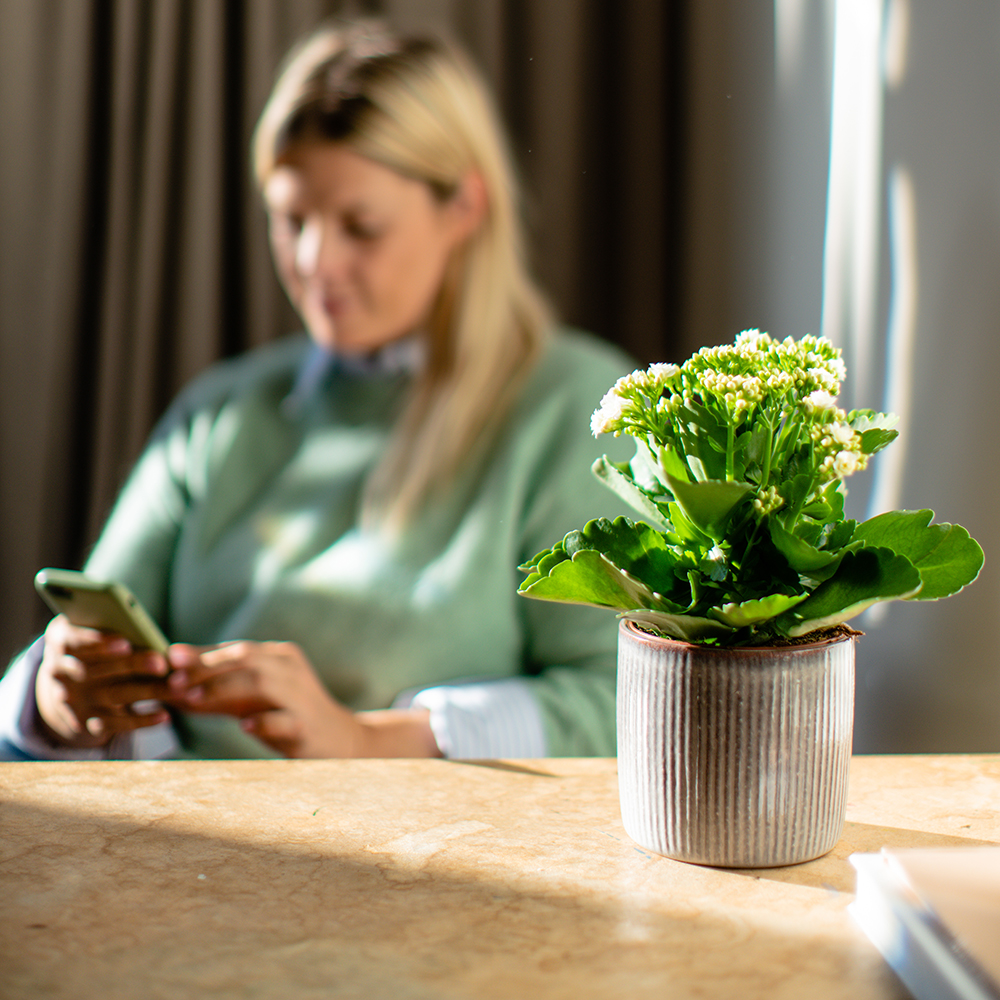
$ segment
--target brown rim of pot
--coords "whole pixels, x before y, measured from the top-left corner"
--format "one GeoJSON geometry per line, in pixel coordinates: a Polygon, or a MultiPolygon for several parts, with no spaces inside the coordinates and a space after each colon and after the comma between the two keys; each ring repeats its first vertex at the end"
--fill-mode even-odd
{"type": "Polygon", "coordinates": [[[828,630],[828,634],[814,640],[799,642],[792,640],[776,645],[736,646],[720,646],[686,642],[686,641],[658,635],[645,631],[640,624],[628,619],[620,619],[620,629],[626,628],[631,638],[642,643],[656,646],[667,644],[677,647],[693,648],[709,650],[717,654],[732,653],[749,656],[758,655],[775,651],[792,652],[800,650],[808,650],[849,640],[854,641],[865,634],[844,624],[833,626],[828,630]]]}

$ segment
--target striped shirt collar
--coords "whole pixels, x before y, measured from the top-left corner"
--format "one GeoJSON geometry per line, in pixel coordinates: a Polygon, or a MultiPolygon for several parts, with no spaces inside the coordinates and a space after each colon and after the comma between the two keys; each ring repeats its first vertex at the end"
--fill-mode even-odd
{"type": "Polygon", "coordinates": [[[281,405],[288,416],[299,416],[306,404],[318,394],[331,376],[338,372],[354,378],[363,378],[376,375],[415,374],[425,365],[427,354],[426,340],[421,334],[415,334],[389,343],[371,354],[339,354],[315,343],[311,344],[299,369],[293,387],[281,405]]]}

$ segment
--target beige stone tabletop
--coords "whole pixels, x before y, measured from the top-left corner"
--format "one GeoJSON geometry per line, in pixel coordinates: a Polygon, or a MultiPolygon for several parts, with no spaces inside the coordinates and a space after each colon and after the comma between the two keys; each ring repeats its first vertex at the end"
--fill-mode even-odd
{"type": "Polygon", "coordinates": [[[615,760],[421,761],[30,763],[0,764],[0,998],[17,998],[330,998],[543,998],[796,998],[891,998],[908,996],[846,913],[855,881],[847,856],[884,847],[1000,843],[1000,756],[855,757],[845,835],[830,856],[783,870],[725,871],[670,861],[636,846],[621,829],[615,760]]]}

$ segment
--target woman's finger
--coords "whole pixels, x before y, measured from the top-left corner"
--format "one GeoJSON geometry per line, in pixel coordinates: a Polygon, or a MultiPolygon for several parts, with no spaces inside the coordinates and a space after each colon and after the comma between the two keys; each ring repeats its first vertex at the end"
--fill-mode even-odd
{"type": "Polygon", "coordinates": [[[45,647],[85,659],[107,659],[130,654],[133,648],[128,640],[119,635],[88,627],[71,624],[64,615],[59,615],[50,621],[45,633],[45,647]]]}
{"type": "Polygon", "coordinates": [[[92,682],[82,685],[81,695],[98,715],[101,711],[132,711],[137,704],[162,701],[170,692],[164,680],[147,680],[137,677],[128,677],[122,680],[110,683],[104,682],[96,683],[92,682]]]}
{"type": "Polygon", "coordinates": [[[130,704],[113,709],[109,709],[88,717],[84,724],[88,732],[95,737],[109,737],[114,735],[160,724],[170,719],[169,713],[161,706],[157,707],[143,706],[141,710],[130,704]]]}
{"type": "Polygon", "coordinates": [[[171,678],[171,686],[177,704],[194,711],[223,713],[243,717],[262,711],[283,706],[294,686],[292,677],[312,672],[297,646],[290,643],[264,643],[240,641],[201,651],[198,664],[176,672],[171,678]]]}
{"type": "Polygon", "coordinates": [[[70,729],[85,731],[96,737],[156,724],[169,718],[160,702],[168,693],[167,681],[161,677],[150,677],[132,673],[123,674],[117,678],[112,675],[94,676],[89,666],[72,657],[65,656],[52,666],[51,677],[61,693],[60,699],[75,720],[70,729]]]}
{"type": "Polygon", "coordinates": [[[242,717],[264,710],[277,707],[274,701],[263,690],[258,672],[251,668],[233,668],[201,676],[200,682],[188,677],[186,688],[178,691],[171,685],[171,702],[192,711],[207,713],[222,713],[242,717]]]}
{"type": "Polygon", "coordinates": [[[53,664],[53,674],[61,679],[70,680],[80,683],[113,680],[117,678],[136,677],[164,678],[168,671],[167,662],[161,654],[149,651],[132,652],[127,640],[122,639],[125,653],[115,652],[123,647],[111,644],[100,651],[65,653],[53,664]]]}

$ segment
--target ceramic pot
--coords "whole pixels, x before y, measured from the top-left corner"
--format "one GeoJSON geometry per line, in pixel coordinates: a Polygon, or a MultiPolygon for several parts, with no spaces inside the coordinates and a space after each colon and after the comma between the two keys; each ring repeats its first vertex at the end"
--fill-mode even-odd
{"type": "Polygon", "coordinates": [[[841,835],[845,814],[853,727],[855,638],[849,635],[818,643],[784,647],[722,648],[699,646],[656,637],[623,620],[620,624],[617,715],[619,787],[625,831],[642,847],[678,860],[723,867],[775,867],[813,859],[831,850],[841,835]]]}

